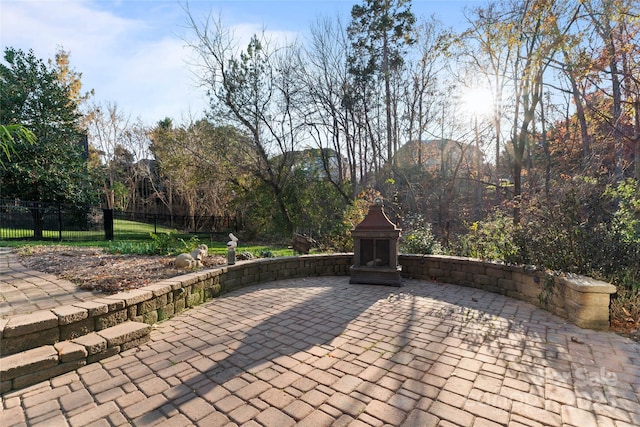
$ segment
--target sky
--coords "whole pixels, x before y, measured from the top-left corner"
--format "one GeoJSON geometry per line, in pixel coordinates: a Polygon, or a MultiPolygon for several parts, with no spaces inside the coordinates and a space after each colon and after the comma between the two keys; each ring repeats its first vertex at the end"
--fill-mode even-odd
{"type": "MultiPolygon", "coordinates": [[[[115,103],[124,114],[152,125],[168,116],[178,123],[188,122],[189,118],[201,118],[207,105],[206,91],[198,85],[191,66],[193,53],[185,41],[193,37],[187,27],[186,1],[167,0],[0,0],[0,48],[12,47],[26,51],[32,49],[37,57],[45,61],[54,57],[58,47],[70,52],[70,66],[82,75],[83,91],[94,90],[95,94],[90,101],[97,103],[115,103]]],[[[349,21],[351,7],[357,3],[362,4],[364,0],[188,0],[188,6],[192,16],[204,19],[208,14],[217,17],[241,39],[248,39],[253,34],[265,31],[277,39],[303,40],[310,27],[320,17],[341,17],[345,23],[349,21]]],[[[465,24],[464,8],[480,5],[481,0],[412,0],[412,10],[417,18],[434,15],[448,27],[457,28],[465,24]]]]}

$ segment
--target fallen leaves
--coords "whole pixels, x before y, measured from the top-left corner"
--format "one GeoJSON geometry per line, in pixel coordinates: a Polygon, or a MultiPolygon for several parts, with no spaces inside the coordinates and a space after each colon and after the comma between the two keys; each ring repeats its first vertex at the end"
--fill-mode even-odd
{"type": "MultiPolygon", "coordinates": [[[[22,264],[29,268],[55,275],[68,280],[86,290],[95,290],[110,294],[122,291],[140,288],[161,280],[192,272],[184,269],[178,269],[173,266],[173,256],[116,255],[104,253],[100,248],[84,248],[57,246],[36,246],[24,250],[20,252],[22,264]]],[[[208,256],[203,261],[205,269],[225,264],[226,258],[219,256],[208,256]]]]}

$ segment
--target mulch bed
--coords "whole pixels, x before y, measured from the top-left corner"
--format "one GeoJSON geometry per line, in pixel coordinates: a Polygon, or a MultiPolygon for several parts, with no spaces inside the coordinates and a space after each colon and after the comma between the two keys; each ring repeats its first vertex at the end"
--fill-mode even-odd
{"type": "MultiPolygon", "coordinates": [[[[38,246],[20,249],[19,254],[23,265],[34,270],[49,273],[77,284],[79,288],[86,290],[95,290],[110,294],[143,287],[165,279],[188,273],[194,270],[177,269],[173,265],[174,256],[115,255],[105,253],[99,248],[87,248],[52,246],[38,246]]],[[[221,256],[208,256],[203,261],[204,268],[211,268],[226,263],[226,258],[221,256]]]]}

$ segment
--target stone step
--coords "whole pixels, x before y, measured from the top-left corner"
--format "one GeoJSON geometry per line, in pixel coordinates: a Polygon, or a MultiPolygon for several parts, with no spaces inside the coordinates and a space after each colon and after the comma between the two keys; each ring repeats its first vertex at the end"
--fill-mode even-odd
{"type": "Polygon", "coordinates": [[[22,388],[54,377],[86,365],[114,355],[147,342],[150,338],[151,326],[140,322],[127,321],[123,323],[67,341],[58,342],[51,345],[45,345],[0,358],[0,393],[22,388]]]}

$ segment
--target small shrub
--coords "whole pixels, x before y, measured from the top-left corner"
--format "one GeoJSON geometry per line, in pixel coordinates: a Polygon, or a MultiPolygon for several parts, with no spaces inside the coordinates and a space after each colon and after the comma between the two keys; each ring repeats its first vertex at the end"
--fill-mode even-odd
{"type": "Polygon", "coordinates": [[[255,257],[253,253],[249,251],[244,251],[237,254],[236,257],[239,260],[250,260],[255,259],[255,257]]]}
{"type": "Polygon", "coordinates": [[[603,195],[617,202],[618,207],[613,216],[612,225],[612,229],[618,233],[622,241],[635,244],[640,244],[640,182],[632,179],[628,179],[620,183],[615,187],[608,187],[603,195]]]}
{"type": "Polygon", "coordinates": [[[166,233],[162,233],[156,234],[151,232],[150,235],[152,242],[155,247],[155,252],[153,253],[164,255],[170,254],[172,252],[175,239],[172,233],[168,232],[166,233]]]}
{"type": "Polygon", "coordinates": [[[195,249],[199,244],[200,246],[200,241],[198,237],[194,235],[190,237],[190,239],[186,241],[182,238],[178,238],[177,241],[180,242],[179,248],[174,248],[177,253],[189,253],[195,249]]]}
{"type": "Polygon", "coordinates": [[[468,234],[460,237],[457,246],[456,252],[462,256],[487,260],[497,260],[504,261],[508,263],[522,263],[522,259],[519,248],[516,241],[516,228],[512,219],[496,209],[485,221],[474,222],[470,225],[468,234]]]}
{"type": "Polygon", "coordinates": [[[274,253],[272,251],[268,250],[260,250],[259,255],[260,258],[270,258],[275,257],[274,253]]]}
{"type": "Polygon", "coordinates": [[[425,221],[423,215],[416,215],[408,218],[405,224],[405,229],[400,241],[400,246],[401,252],[411,254],[435,254],[442,253],[442,248],[433,233],[431,224],[425,221]]]}
{"type": "Polygon", "coordinates": [[[150,233],[150,241],[114,241],[110,242],[106,250],[110,253],[137,255],[176,255],[180,253],[186,253],[190,252],[200,244],[200,239],[196,236],[192,236],[188,241],[177,237],[171,233],[150,233]]]}
{"type": "Polygon", "coordinates": [[[135,255],[152,255],[156,254],[156,246],[153,242],[135,241],[113,241],[109,243],[106,249],[107,252],[112,254],[135,255]]]}

